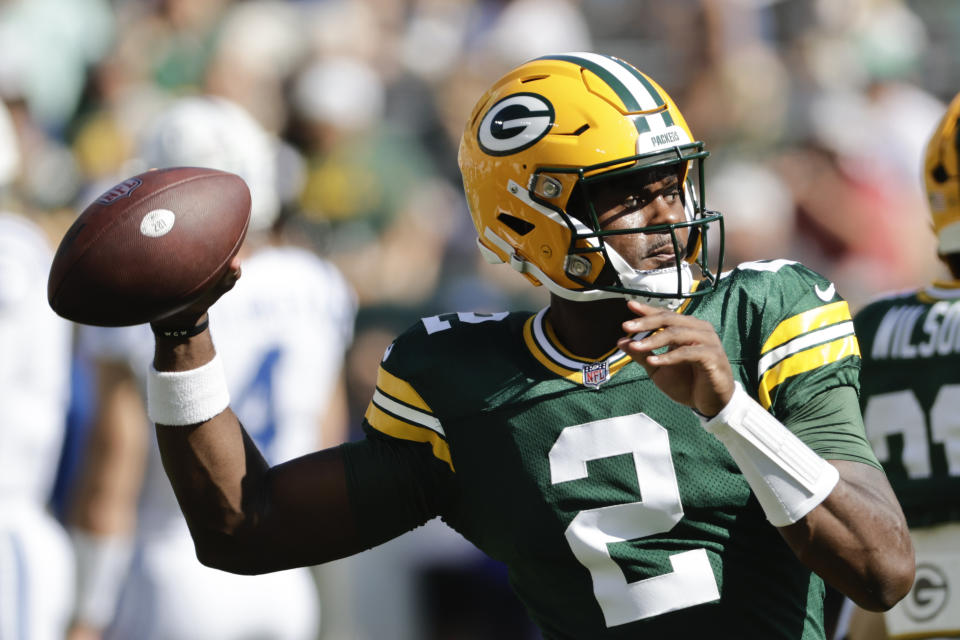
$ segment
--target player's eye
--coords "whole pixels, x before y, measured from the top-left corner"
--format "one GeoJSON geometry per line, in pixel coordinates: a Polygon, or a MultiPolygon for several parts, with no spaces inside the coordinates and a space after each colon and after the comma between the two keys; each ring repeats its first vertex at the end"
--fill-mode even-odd
{"type": "Polygon", "coordinates": [[[679,188],[674,188],[666,191],[662,194],[665,200],[670,204],[677,202],[680,198],[681,194],[679,188]]]}

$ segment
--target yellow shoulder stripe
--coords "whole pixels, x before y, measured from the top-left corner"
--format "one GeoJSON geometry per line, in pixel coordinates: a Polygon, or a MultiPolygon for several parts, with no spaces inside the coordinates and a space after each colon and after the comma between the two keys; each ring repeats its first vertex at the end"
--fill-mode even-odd
{"type": "Polygon", "coordinates": [[[811,331],[851,319],[848,303],[844,301],[839,301],[812,309],[787,319],[779,324],[764,344],[761,350],[761,355],[798,336],[811,331]]]}
{"type": "Polygon", "coordinates": [[[455,471],[452,461],[448,444],[438,433],[428,428],[412,424],[399,419],[382,411],[371,402],[366,411],[365,418],[372,427],[385,434],[396,438],[416,442],[429,443],[435,457],[447,463],[453,472],[455,471]]]}
{"type": "Polygon", "coordinates": [[[783,360],[765,372],[760,381],[758,392],[759,399],[764,408],[769,409],[772,403],[771,398],[773,389],[782,382],[791,377],[850,356],[860,356],[859,343],[854,335],[848,335],[830,342],[799,352],[783,360]]]}
{"type": "Polygon", "coordinates": [[[380,366],[378,370],[376,386],[383,393],[408,405],[415,407],[424,411],[432,413],[431,409],[428,405],[411,385],[407,382],[393,375],[380,366]]]}

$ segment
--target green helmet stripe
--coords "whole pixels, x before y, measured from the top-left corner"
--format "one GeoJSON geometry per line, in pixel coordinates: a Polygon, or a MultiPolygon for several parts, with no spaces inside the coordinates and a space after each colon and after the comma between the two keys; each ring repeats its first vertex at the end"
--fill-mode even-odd
{"type": "MultiPolygon", "coordinates": [[[[654,97],[657,102],[658,106],[662,106],[666,104],[660,93],[653,85],[646,76],[645,76],[637,69],[631,65],[624,62],[616,58],[610,59],[617,62],[640,82],[646,88],[650,95],[654,97]]],[[[661,113],[666,126],[673,126],[675,123],[669,110],[665,110],[661,113]]]]}
{"type": "Polygon", "coordinates": [[[640,111],[649,110],[649,107],[642,106],[641,101],[652,100],[658,107],[664,105],[665,101],[653,87],[637,70],[617,59],[609,56],[599,56],[619,66],[639,80],[646,90],[647,96],[637,96],[627,85],[610,70],[596,61],[584,56],[569,54],[543,56],[538,60],[557,60],[569,62],[589,70],[599,77],[614,91],[624,104],[628,111],[640,111]]]}

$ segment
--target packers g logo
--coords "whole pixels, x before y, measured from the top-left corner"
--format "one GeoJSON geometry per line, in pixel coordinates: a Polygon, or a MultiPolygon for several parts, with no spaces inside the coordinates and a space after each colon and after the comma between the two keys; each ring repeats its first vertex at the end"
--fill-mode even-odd
{"type": "Polygon", "coordinates": [[[932,619],[943,609],[949,598],[949,585],[946,577],[941,570],[930,564],[922,563],[917,566],[914,586],[906,598],[902,601],[906,615],[915,621],[922,622],[932,619]]]}
{"type": "Polygon", "coordinates": [[[488,154],[496,156],[508,155],[528,148],[541,139],[553,126],[555,119],[555,112],[551,103],[545,97],[532,93],[518,93],[509,96],[495,103],[484,116],[479,126],[477,137],[480,148],[488,154]]]}

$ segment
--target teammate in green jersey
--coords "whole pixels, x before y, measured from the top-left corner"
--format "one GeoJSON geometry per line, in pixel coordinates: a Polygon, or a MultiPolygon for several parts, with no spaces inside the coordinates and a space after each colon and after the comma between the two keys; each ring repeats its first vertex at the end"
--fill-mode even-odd
{"type": "MultiPolygon", "coordinates": [[[[510,71],[482,97],[465,125],[459,162],[481,252],[551,290],[550,306],[537,313],[454,313],[425,318],[399,337],[384,354],[364,425],[367,439],[268,468],[230,410],[209,329],[182,340],[158,336],[148,395],[165,465],[203,561],[229,571],[254,573],[328,561],[386,541],[437,516],[509,568],[512,585],[547,638],[824,638],[822,603],[825,580],[868,609],[887,610],[909,590],[913,575],[913,549],[900,507],[865,438],[857,400],[859,349],[847,306],[830,282],[791,260],[746,263],[721,276],[722,216],[703,207],[703,144],[695,140],[675,104],[653,80],[620,59],[591,53],[545,56],[510,71]]],[[[229,276],[196,307],[164,324],[180,328],[204,321],[206,307],[240,275],[236,260],[229,276]]]]}
{"type": "Polygon", "coordinates": [[[916,583],[909,595],[884,616],[854,612],[849,635],[860,639],[893,637],[932,638],[960,636],[960,427],[960,123],[960,93],[952,101],[927,146],[924,177],[939,254],[954,280],[938,281],[918,289],[883,296],[864,307],[853,319],[864,348],[861,401],[867,434],[904,509],[916,550],[916,583]]]}

